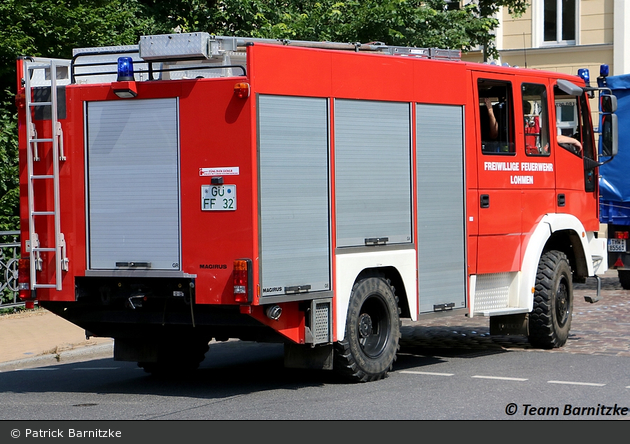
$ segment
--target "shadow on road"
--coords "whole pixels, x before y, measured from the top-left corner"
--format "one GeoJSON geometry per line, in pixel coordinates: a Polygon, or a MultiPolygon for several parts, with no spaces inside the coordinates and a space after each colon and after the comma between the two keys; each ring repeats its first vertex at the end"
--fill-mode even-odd
{"type": "MultiPolygon", "coordinates": [[[[154,395],[219,400],[270,390],[295,390],[306,387],[316,387],[333,384],[343,388],[347,383],[338,379],[332,371],[313,371],[284,368],[282,344],[267,344],[237,341],[212,344],[205,360],[197,371],[191,374],[176,374],[167,378],[152,377],[133,363],[105,359],[0,373],[0,393],[85,393],[154,395]]],[[[489,336],[488,318],[466,318],[463,314],[446,318],[403,323],[400,354],[393,370],[428,367],[455,358],[469,358],[503,353],[515,350],[524,351],[539,350],[531,348],[525,336],[489,336]]],[[[621,289],[616,279],[605,279],[602,288],[602,300],[596,304],[584,303],[584,295],[592,293],[594,283],[576,285],[574,314],[570,339],[564,347],[545,352],[600,354],[630,357],[630,302],[629,293],[621,289]]]]}

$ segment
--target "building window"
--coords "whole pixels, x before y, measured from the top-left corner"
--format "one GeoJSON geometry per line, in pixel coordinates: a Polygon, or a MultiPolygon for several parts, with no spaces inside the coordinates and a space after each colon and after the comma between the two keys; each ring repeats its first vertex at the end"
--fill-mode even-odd
{"type": "Polygon", "coordinates": [[[452,10],[460,10],[461,8],[461,1],[455,0],[447,0],[445,5],[445,9],[449,11],[452,10]]]}
{"type": "Polygon", "coordinates": [[[574,44],[576,40],[577,21],[576,0],[544,0],[543,19],[543,42],[546,44],[574,44]]]}

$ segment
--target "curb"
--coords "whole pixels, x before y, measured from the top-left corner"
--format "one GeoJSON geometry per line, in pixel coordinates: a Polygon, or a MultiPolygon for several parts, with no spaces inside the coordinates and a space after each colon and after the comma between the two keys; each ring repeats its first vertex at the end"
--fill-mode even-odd
{"type": "Polygon", "coordinates": [[[113,358],[113,342],[110,344],[102,344],[86,346],[54,353],[46,354],[18,360],[0,363],[0,372],[32,368],[37,367],[51,366],[76,362],[82,362],[98,359],[113,358]]]}

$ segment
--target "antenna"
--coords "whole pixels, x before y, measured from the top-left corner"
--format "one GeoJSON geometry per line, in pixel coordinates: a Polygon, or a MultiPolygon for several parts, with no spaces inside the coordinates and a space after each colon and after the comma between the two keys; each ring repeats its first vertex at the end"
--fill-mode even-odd
{"type": "Polygon", "coordinates": [[[524,61],[524,67],[527,68],[527,60],[526,49],[526,45],[525,32],[523,32],[523,43],[524,61]]]}

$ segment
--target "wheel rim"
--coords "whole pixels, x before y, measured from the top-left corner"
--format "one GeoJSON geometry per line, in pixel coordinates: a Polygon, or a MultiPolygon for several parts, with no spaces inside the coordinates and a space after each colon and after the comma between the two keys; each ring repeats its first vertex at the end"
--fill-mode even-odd
{"type": "Polygon", "coordinates": [[[385,349],[389,339],[390,330],[389,326],[390,322],[388,309],[383,300],[377,296],[371,296],[363,303],[357,325],[357,329],[360,347],[363,353],[370,358],[378,357],[385,349]]]}
{"type": "Polygon", "coordinates": [[[570,303],[568,286],[567,282],[564,277],[560,282],[556,291],[555,298],[555,313],[557,321],[560,327],[563,327],[567,322],[569,318],[570,310],[570,303]]]}

